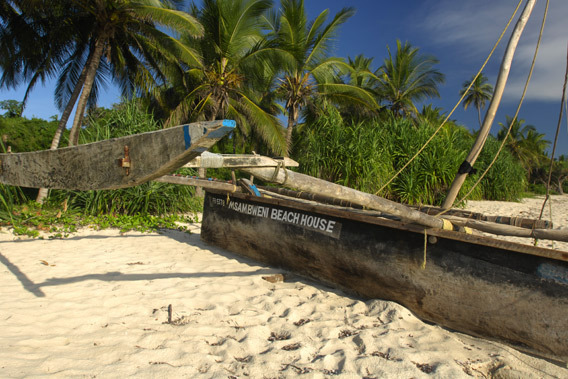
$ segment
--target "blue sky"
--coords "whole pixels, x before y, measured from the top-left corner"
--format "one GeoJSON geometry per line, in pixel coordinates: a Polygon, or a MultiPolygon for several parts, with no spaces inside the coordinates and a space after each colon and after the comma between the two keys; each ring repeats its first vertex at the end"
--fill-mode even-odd
{"type": "MultiPolygon", "coordinates": [[[[351,0],[304,0],[310,20],[326,8],[330,8],[330,18],[343,7],[351,6],[356,8],[356,13],[341,29],[336,42],[335,56],[354,57],[359,54],[374,58],[374,68],[379,67],[387,54],[387,46],[396,47],[396,40],[407,41],[419,48],[422,53],[434,55],[440,62],[437,69],[446,75],[446,83],[440,87],[441,99],[432,99],[431,104],[449,112],[458,100],[463,82],[471,78],[481,66],[518,2],[511,0],[351,0]]],[[[566,60],[568,36],[565,20],[568,15],[568,0],[550,0],[550,7],[536,66],[528,91],[527,96],[519,117],[534,126],[552,142],[558,121],[566,60]]],[[[502,104],[492,129],[495,134],[499,127],[498,122],[505,122],[505,115],[513,115],[518,104],[534,51],[546,1],[540,0],[537,4],[518,47],[502,104]]],[[[24,113],[28,117],[34,116],[46,119],[61,113],[55,107],[53,98],[54,84],[48,83],[44,86],[38,85],[32,94],[24,113]]],[[[478,129],[477,113],[473,107],[465,111],[461,105],[451,118],[473,130],[478,129]]],[[[509,35],[508,33],[484,72],[490,82],[495,83],[502,56],[509,35]]],[[[568,154],[568,129],[565,117],[561,127],[557,154],[568,154]]],[[[100,96],[99,105],[107,107],[120,100],[116,89],[110,88],[100,96]]],[[[0,100],[11,99],[22,100],[25,88],[21,87],[15,90],[0,90],[0,100]]]]}

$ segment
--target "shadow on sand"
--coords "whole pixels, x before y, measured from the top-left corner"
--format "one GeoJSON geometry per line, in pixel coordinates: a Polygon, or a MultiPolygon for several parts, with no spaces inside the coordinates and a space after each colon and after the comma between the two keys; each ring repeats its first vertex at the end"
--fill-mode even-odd
{"type": "MultiPolygon", "coordinates": [[[[0,253],[0,263],[4,265],[20,282],[25,289],[37,297],[46,297],[45,293],[40,289],[44,287],[70,284],[90,280],[96,280],[109,282],[128,281],[145,281],[176,278],[198,278],[213,277],[246,276],[266,274],[267,275],[274,274],[277,270],[265,268],[252,271],[221,272],[175,273],[124,274],[118,271],[101,274],[92,274],[61,278],[50,278],[41,283],[34,283],[31,279],[6,257],[0,253]]],[[[160,235],[166,236],[179,242],[202,249],[206,249],[214,253],[250,266],[258,266],[258,263],[246,258],[235,255],[225,250],[212,246],[208,245],[201,240],[199,233],[188,233],[176,230],[159,230],[160,235]]],[[[108,236],[93,235],[85,236],[76,236],[65,239],[67,240],[97,239],[120,238],[145,238],[160,237],[156,235],[148,234],[150,235],[130,235],[108,236]]],[[[20,243],[25,243],[38,240],[19,240],[13,242],[20,243]]]]}

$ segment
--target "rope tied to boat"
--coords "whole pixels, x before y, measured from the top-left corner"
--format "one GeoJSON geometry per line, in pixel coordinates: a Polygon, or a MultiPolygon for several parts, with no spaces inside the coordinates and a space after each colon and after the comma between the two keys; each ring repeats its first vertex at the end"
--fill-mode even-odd
{"type": "Polygon", "coordinates": [[[285,185],[287,183],[288,179],[288,174],[285,163],[282,159],[282,161],[278,161],[275,163],[277,163],[276,167],[271,179],[271,182],[277,182],[277,180],[280,168],[282,168],[284,172],[285,176],[285,178],[281,185],[285,185]]]}
{"type": "Polygon", "coordinates": [[[427,254],[427,248],[428,238],[427,231],[428,230],[424,229],[424,240],[423,257],[423,261],[421,267],[422,270],[425,270],[426,266],[427,254]]]}

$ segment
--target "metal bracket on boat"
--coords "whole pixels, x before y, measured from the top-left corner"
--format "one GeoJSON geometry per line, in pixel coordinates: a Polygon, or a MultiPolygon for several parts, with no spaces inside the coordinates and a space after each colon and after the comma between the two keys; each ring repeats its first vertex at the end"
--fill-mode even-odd
{"type": "Polygon", "coordinates": [[[131,165],[131,161],[129,155],[129,147],[125,145],[124,148],[124,158],[122,158],[118,159],[118,165],[123,168],[125,169],[125,175],[128,176],[130,172],[131,165]]]}

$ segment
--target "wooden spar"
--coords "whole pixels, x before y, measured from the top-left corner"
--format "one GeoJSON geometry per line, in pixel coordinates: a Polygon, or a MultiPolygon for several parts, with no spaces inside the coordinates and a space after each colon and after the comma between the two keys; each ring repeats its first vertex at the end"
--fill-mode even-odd
{"type": "Polygon", "coordinates": [[[536,0],[528,0],[511,36],[507,48],[503,57],[499,74],[495,87],[494,93],[487,111],[484,121],[477,138],[469,154],[466,159],[462,164],[453,182],[443,203],[442,208],[447,209],[451,208],[467,176],[479,155],[488,136],[503,94],[510,70],[515,51],[525,26],[535,5],[536,0]]]}
{"type": "Polygon", "coordinates": [[[237,186],[231,183],[206,179],[195,178],[183,176],[170,175],[166,175],[159,178],[154,179],[154,181],[159,182],[182,185],[186,185],[198,187],[202,187],[208,189],[213,189],[220,190],[232,193],[240,190],[237,186]]]}
{"type": "Polygon", "coordinates": [[[444,211],[444,215],[449,216],[455,216],[463,218],[484,221],[530,229],[553,229],[553,222],[549,220],[541,220],[529,218],[509,216],[500,216],[486,215],[481,213],[469,211],[462,209],[455,209],[443,210],[439,207],[422,205],[418,206],[411,206],[410,207],[431,215],[436,215],[444,211]]]}
{"type": "Polygon", "coordinates": [[[257,186],[260,192],[265,195],[270,197],[274,197],[281,194],[285,198],[290,198],[306,200],[312,201],[325,204],[351,208],[358,209],[363,209],[363,207],[357,204],[353,204],[352,202],[320,195],[318,194],[302,191],[301,192],[292,190],[285,188],[279,187],[261,186],[257,186]]]}
{"type": "Polygon", "coordinates": [[[561,241],[568,242],[568,232],[565,230],[531,229],[513,226],[478,220],[460,218],[453,216],[445,216],[454,224],[460,226],[467,227],[489,233],[499,235],[514,236],[518,237],[542,239],[561,241]]]}
{"type": "MultiPolygon", "coordinates": [[[[504,216],[492,216],[460,209],[451,209],[444,212],[444,216],[454,216],[462,218],[484,221],[530,229],[552,229],[553,225],[551,221],[545,220],[537,220],[528,218],[504,216]]],[[[321,203],[345,207],[349,207],[362,210],[362,206],[343,200],[328,197],[317,194],[306,192],[300,192],[280,187],[257,186],[261,192],[270,196],[276,193],[291,198],[295,198],[314,201],[321,203]]],[[[434,216],[442,212],[442,208],[430,206],[418,206],[406,205],[421,212],[434,216]]]]}
{"type": "Polygon", "coordinates": [[[293,188],[355,203],[367,208],[381,211],[398,217],[409,222],[413,222],[428,227],[443,229],[451,228],[449,222],[445,222],[442,218],[431,216],[400,204],[380,197],[309,176],[291,171],[284,168],[251,168],[243,168],[242,171],[249,173],[265,181],[276,183],[293,188]]]}
{"type": "Polygon", "coordinates": [[[184,165],[184,167],[191,168],[232,168],[255,167],[276,167],[283,164],[286,167],[297,167],[300,165],[295,161],[287,157],[275,158],[271,158],[259,155],[250,155],[216,154],[208,152],[204,152],[201,156],[197,157],[191,161],[184,165]]]}
{"type": "MultiPolygon", "coordinates": [[[[373,195],[288,170],[284,168],[244,168],[243,171],[253,175],[264,181],[276,183],[295,189],[350,202],[371,209],[380,211],[392,216],[396,216],[407,222],[412,222],[427,227],[441,229],[454,229],[453,222],[460,218],[448,217],[441,218],[429,215],[401,204],[373,195]]],[[[461,219],[461,222],[454,224],[493,233],[491,229],[498,232],[493,234],[529,237],[533,236],[537,238],[564,241],[568,241],[568,230],[535,230],[532,235],[530,230],[508,225],[496,225],[491,228],[490,223],[472,220],[461,219]]]]}

